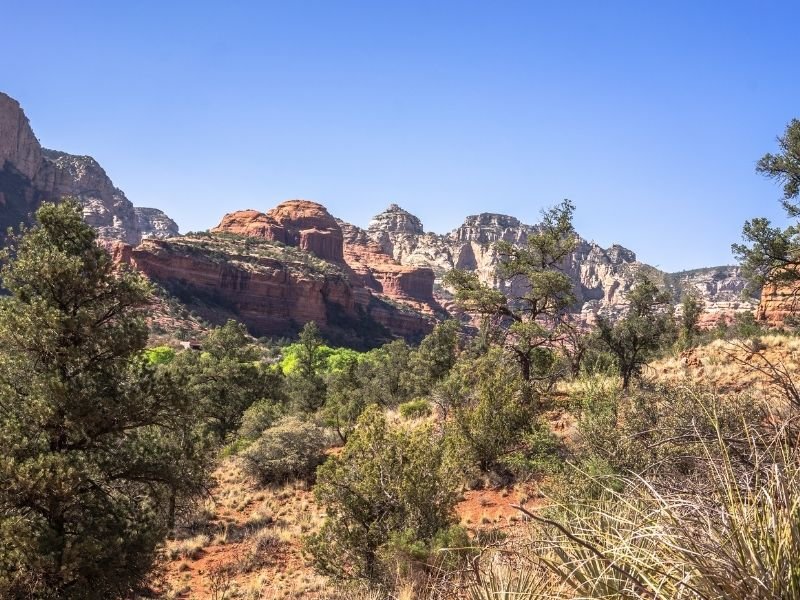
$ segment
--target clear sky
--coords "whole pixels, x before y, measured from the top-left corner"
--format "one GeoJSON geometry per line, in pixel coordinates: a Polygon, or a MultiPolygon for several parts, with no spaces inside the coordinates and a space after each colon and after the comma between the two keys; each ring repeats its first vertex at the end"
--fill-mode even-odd
{"type": "Polygon", "coordinates": [[[334,215],[362,226],[393,201],[420,216],[427,230],[445,232],[457,227],[468,213],[501,212],[535,223],[541,208],[570,197],[577,205],[576,227],[583,236],[605,245],[618,242],[636,251],[640,259],[668,270],[731,263],[730,244],[739,240],[743,220],[758,215],[780,218],[778,186],[754,173],[754,161],[771,149],[790,118],[800,116],[800,2],[734,1],[417,2],[412,0],[236,2],[2,0],[0,46],[0,89],[21,102],[44,146],[96,157],[135,205],[163,208],[186,231],[213,227],[225,212],[245,208],[268,209],[284,199],[305,198],[324,203],[334,215]]]}

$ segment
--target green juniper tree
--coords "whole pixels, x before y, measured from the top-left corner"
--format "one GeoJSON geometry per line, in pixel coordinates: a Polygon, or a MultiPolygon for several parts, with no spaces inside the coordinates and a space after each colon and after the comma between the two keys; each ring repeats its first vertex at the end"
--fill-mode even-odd
{"type": "Polygon", "coordinates": [[[386,570],[393,547],[402,546],[430,547],[455,521],[454,509],[457,498],[456,479],[446,460],[444,445],[430,423],[412,428],[390,424],[380,406],[372,405],[365,410],[340,455],[332,456],[317,470],[316,499],[326,508],[327,518],[319,533],[310,537],[307,546],[319,570],[337,578],[378,580],[392,574],[386,570]]]}
{"type": "Polygon", "coordinates": [[[480,281],[476,273],[458,270],[450,271],[445,278],[445,284],[454,289],[456,302],[462,309],[482,316],[485,324],[493,321],[500,326],[504,346],[513,354],[519,364],[523,378],[528,385],[535,383],[551,384],[557,344],[562,340],[565,328],[570,326],[567,320],[567,310],[575,301],[572,280],[562,269],[567,258],[575,250],[578,239],[572,224],[574,205],[567,199],[560,204],[546,210],[536,232],[529,235],[525,246],[519,247],[505,241],[496,242],[496,250],[500,258],[495,274],[505,285],[507,294],[480,281]]]}
{"type": "MultiPolygon", "coordinates": [[[[732,245],[733,252],[740,261],[744,275],[749,281],[751,293],[768,284],[793,285],[800,280],[800,222],[796,222],[786,228],[774,227],[767,218],[756,218],[746,222],[743,229],[745,243],[732,245]]],[[[800,120],[793,119],[787,127],[784,135],[778,138],[780,152],[776,154],[767,153],[758,161],[756,171],[783,184],[782,204],[789,219],[800,219],[800,120]]]]}
{"type": "Polygon", "coordinates": [[[226,324],[211,331],[203,340],[203,352],[182,352],[168,365],[169,371],[187,377],[186,386],[190,395],[194,398],[205,427],[218,442],[223,442],[229,434],[239,428],[243,413],[257,401],[268,399],[278,403],[282,403],[281,377],[261,361],[261,350],[248,335],[245,326],[230,319],[226,324]]]}
{"type": "Polygon", "coordinates": [[[313,320],[305,324],[299,335],[297,359],[297,367],[287,379],[289,394],[295,407],[304,412],[313,412],[321,408],[325,401],[326,393],[326,387],[323,372],[326,366],[326,357],[323,352],[324,344],[319,328],[313,320]]]}
{"type": "Polygon", "coordinates": [[[615,323],[603,318],[598,318],[598,335],[600,340],[616,358],[623,384],[623,389],[627,389],[633,377],[639,375],[643,367],[652,357],[654,352],[663,346],[670,338],[674,329],[671,300],[669,293],[661,290],[646,276],[640,275],[637,282],[628,295],[629,307],[625,316],[615,323]]]}
{"type": "Polygon", "coordinates": [[[687,348],[691,347],[695,344],[697,336],[699,332],[699,321],[704,309],[705,304],[695,289],[690,289],[684,293],[680,303],[682,309],[679,322],[679,342],[682,347],[687,348]]]}
{"type": "Polygon", "coordinates": [[[196,483],[202,468],[192,461],[192,440],[182,439],[190,413],[187,397],[167,378],[159,377],[142,356],[148,333],[140,313],[150,298],[150,287],[134,272],[116,269],[109,254],[96,244],[96,232],[83,223],[78,203],[66,202],[59,205],[45,204],[36,212],[37,224],[12,238],[0,256],[2,285],[10,295],[0,299],[0,497],[0,598],[111,598],[129,596],[151,566],[155,547],[167,530],[167,499],[171,492],[196,483]]]}

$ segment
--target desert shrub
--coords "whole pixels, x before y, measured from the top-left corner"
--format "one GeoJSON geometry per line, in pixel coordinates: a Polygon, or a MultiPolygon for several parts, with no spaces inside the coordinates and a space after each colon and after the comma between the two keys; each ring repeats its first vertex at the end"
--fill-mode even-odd
{"type": "Polygon", "coordinates": [[[399,405],[398,410],[401,416],[406,419],[424,418],[431,414],[431,405],[426,399],[414,399],[399,405]]]}
{"type": "Polygon", "coordinates": [[[244,411],[238,433],[237,438],[241,440],[253,441],[259,438],[264,431],[271,427],[285,414],[286,410],[285,406],[272,400],[263,399],[256,402],[244,411]]]}
{"type": "Polygon", "coordinates": [[[167,346],[156,346],[158,347],[149,348],[144,351],[144,355],[146,359],[150,364],[155,365],[166,364],[172,361],[176,354],[175,350],[167,346]]]}
{"type": "MultiPolygon", "coordinates": [[[[572,479],[582,479],[587,474],[634,474],[644,477],[682,478],[695,476],[702,465],[702,445],[715,438],[717,430],[729,440],[743,441],[742,423],[757,424],[764,420],[765,409],[746,395],[721,397],[709,392],[683,387],[660,386],[650,390],[639,388],[633,392],[623,393],[605,378],[584,379],[582,388],[575,392],[575,410],[578,417],[579,442],[575,450],[580,472],[573,472],[572,479]]],[[[570,487],[581,486],[581,482],[573,481],[570,487]]]]}
{"type": "Polygon", "coordinates": [[[532,411],[524,398],[523,383],[516,364],[510,360],[502,349],[495,347],[479,359],[463,361],[456,365],[442,389],[446,389],[450,399],[448,410],[451,416],[447,423],[447,439],[468,468],[478,467],[482,471],[491,471],[502,467],[500,460],[512,446],[517,445],[521,437],[528,432],[533,421],[532,411]]]}
{"type": "Polygon", "coordinates": [[[513,475],[517,481],[544,474],[560,473],[564,465],[562,454],[562,443],[553,435],[548,424],[542,418],[533,420],[523,431],[519,438],[517,447],[500,458],[499,463],[513,475]]]}
{"type": "Polygon", "coordinates": [[[315,493],[317,500],[326,509],[326,519],[320,531],[307,540],[307,547],[318,570],[339,579],[357,579],[384,580],[390,576],[391,562],[386,560],[387,555],[394,555],[391,544],[407,546],[412,543],[428,549],[443,530],[448,529],[455,521],[454,507],[457,499],[456,486],[453,471],[447,463],[444,445],[430,424],[412,426],[389,423],[380,407],[373,405],[364,412],[340,455],[331,457],[318,471],[315,493]]]}
{"type": "Polygon", "coordinates": [[[452,525],[438,531],[431,540],[420,540],[411,528],[390,534],[388,543],[379,550],[379,559],[386,573],[391,573],[395,581],[407,581],[417,579],[418,573],[439,573],[453,571],[465,565],[467,560],[474,558],[479,549],[469,536],[468,532],[459,525],[452,525]]]}
{"type": "Polygon", "coordinates": [[[311,479],[317,467],[324,461],[326,444],[324,432],[318,427],[297,417],[285,417],[263,432],[241,455],[245,472],[263,484],[283,482],[294,479],[311,479]]]}

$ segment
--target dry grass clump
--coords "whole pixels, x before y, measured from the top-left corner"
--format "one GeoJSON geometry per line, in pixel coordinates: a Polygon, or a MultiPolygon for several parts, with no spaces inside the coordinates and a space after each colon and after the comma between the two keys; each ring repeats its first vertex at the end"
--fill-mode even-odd
{"type": "Polygon", "coordinates": [[[172,541],[168,543],[166,550],[167,555],[170,560],[175,560],[180,558],[192,560],[196,560],[202,552],[209,544],[211,540],[208,535],[202,534],[190,538],[172,541]]]}
{"type": "Polygon", "coordinates": [[[734,392],[747,391],[765,399],[781,399],[785,394],[775,375],[791,378],[800,372],[800,337],[774,333],[750,339],[717,340],[674,356],[656,361],[645,370],[646,375],[663,383],[681,384],[692,383],[714,388],[722,392],[734,392]]]}

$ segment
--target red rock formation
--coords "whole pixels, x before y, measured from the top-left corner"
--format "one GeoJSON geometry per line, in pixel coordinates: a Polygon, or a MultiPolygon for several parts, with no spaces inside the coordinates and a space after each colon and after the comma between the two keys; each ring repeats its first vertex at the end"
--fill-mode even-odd
{"type": "Polygon", "coordinates": [[[286,235],[285,231],[274,219],[259,211],[249,209],[226,214],[217,227],[213,228],[211,232],[229,233],[275,241],[284,242],[286,235]]]}
{"type": "Polygon", "coordinates": [[[343,250],[342,231],[336,221],[321,204],[305,200],[291,200],[282,203],[267,213],[251,210],[239,211],[225,215],[213,232],[225,232],[276,241],[308,251],[325,260],[343,262],[343,250]]]}
{"type": "Polygon", "coordinates": [[[787,318],[800,316],[800,283],[793,285],[781,285],[771,284],[764,287],[756,313],[756,319],[771,325],[780,326],[786,322],[787,318]]]}
{"type": "Polygon", "coordinates": [[[433,293],[434,274],[431,268],[423,267],[403,266],[383,251],[381,245],[366,236],[365,232],[347,223],[341,223],[344,239],[344,258],[349,267],[360,277],[364,285],[375,291],[397,300],[430,305],[434,304],[433,293]]]}
{"type": "MultiPolygon", "coordinates": [[[[322,273],[303,263],[240,253],[222,244],[215,246],[213,241],[181,238],[177,240],[144,240],[136,249],[124,244],[114,244],[107,247],[117,261],[128,264],[169,289],[183,291],[182,298],[198,299],[197,310],[211,321],[219,321],[220,314],[214,314],[214,305],[221,307],[245,323],[254,335],[286,335],[300,325],[313,320],[323,329],[348,336],[361,326],[377,323],[386,327],[392,335],[417,339],[431,330],[431,323],[420,314],[405,312],[377,299],[366,289],[351,282],[344,271],[322,273]]],[[[382,341],[377,333],[375,339],[365,340],[369,345],[382,341]]]]}
{"type": "Polygon", "coordinates": [[[416,307],[420,304],[427,306],[432,312],[434,274],[432,269],[401,265],[381,249],[380,245],[366,238],[361,230],[345,223],[338,223],[321,204],[303,200],[291,200],[282,203],[266,213],[253,210],[245,210],[227,214],[213,231],[230,233],[280,242],[303,249],[323,259],[339,264],[346,264],[360,283],[374,291],[395,300],[410,303],[416,307]]]}

